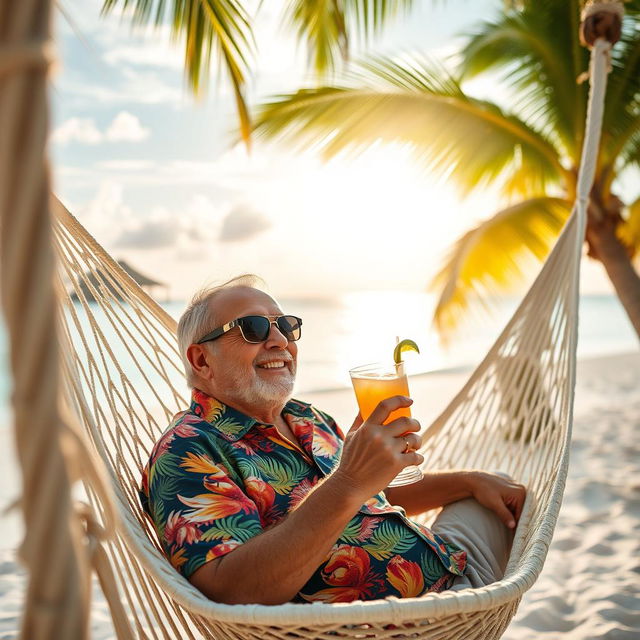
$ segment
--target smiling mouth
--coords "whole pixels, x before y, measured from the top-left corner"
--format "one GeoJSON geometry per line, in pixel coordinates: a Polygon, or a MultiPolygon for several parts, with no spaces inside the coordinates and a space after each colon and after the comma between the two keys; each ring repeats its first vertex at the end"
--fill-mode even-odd
{"type": "Polygon", "coordinates": [[[260,368],[267,369],[282,369],[286,368],[286,363],[283,361],[272,361],[263,363],[256,365],[260,368]]]}

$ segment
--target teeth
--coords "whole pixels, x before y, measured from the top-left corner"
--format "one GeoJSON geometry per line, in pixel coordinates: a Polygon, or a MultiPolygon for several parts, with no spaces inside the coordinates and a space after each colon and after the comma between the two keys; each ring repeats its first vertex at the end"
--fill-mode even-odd
{"type": "Polygon", "coordinates": [[[273,369],[276,368],[283,368],[286,364],[282,361],[275,361],[271,362],[268,362],[260,364],[259,366],[263,368],[273,369]]]}

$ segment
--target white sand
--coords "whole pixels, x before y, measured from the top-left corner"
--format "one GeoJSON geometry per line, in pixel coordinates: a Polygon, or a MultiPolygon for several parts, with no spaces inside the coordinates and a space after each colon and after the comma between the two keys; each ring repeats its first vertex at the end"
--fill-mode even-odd
{"type": "MultiPolygon", "coordinates": [[[[581,361],[578,370],[575,415],[570,471],[564,500],[554,538],[542,575],[523,600],[517,615],[504,636],[507,640],[590,640],[596,638],[624,640],[640,637],[640,355],[636,353],[581,361]]],[[[3,516],[0,531],[0,639],[17,638],[20,606],[25,580],[15,559],[15,547],[19,539],[19,518],[3,516]]],[[[433,418],[466,379],[467,372],[418,376],[411,381],[413,395],[420,398],[423,424],[433,418]]],[[[354,414],[353,396],[347,391],[308,394],[304,397],[336,417],[347,430],[354,414]]],[[[0,431],[0,464],[5,480],[0,489],[0,510],[15,494],[17,475],[14,462],[10,457],[12,438],[7,428],[0,431]]],[[[92,638],[114,638],[102,597],[97,593],[92,618],[92,638]]]]}

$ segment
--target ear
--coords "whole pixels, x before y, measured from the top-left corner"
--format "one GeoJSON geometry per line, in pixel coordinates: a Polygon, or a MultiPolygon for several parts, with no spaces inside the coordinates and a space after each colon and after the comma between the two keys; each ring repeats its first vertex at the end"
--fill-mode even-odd
{"type": "Polygon", "coordinates": [[[212,378],[212,373],[209,364],[209,360],[211,356],[205,345],[195,344],[191,344],[188,348],[186,354],[195,375],[206,380],[212,378]]]}

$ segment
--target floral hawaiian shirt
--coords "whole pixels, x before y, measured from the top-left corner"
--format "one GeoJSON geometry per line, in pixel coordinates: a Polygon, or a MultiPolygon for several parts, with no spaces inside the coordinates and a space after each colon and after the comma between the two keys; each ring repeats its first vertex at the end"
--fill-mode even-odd
{"type": "MultiPolygon", "coordinates": [[[[298,504],[318,481],[330,474],[339,461],[344,436],[332,418],[308,404],[292,399],[284,408],[283,415],[300,446],[282,437],[274,425],[261,423],[195,389],[190,409],[176,415],[172,423],[155,446],[143,474],[140,496],[144,508],[152,520],[163,548],[172,565],[187,578],[208,561],[226,554],[281,520],[298,504]]],[[[345,602],[359,599],[368,600],[390,596],[411,597],[448,588],[454,576],[463,574],[467,554],[433,533],[427,527],[409,520],[400,507],[390,505],[382,492],[367,501],[352,518],[324,561],[298,594],[297,601],[345,602]]]]}

